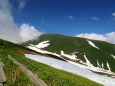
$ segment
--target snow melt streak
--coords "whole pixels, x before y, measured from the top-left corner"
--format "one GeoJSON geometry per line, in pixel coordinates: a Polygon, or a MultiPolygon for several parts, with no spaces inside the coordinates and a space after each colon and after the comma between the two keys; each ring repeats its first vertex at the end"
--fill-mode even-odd
{"type": "Polygon", "coordinates": [[[98,49],[100,49],[96,46],[94,46],[96,45],[92,42],[88,40],[87,40],[90,45],[98,49]]]}

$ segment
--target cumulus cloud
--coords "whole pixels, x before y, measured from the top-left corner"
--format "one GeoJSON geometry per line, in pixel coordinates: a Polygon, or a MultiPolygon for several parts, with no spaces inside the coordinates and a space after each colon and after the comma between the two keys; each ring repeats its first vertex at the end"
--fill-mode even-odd
{"type": "MultiPolygon", "coordinates": [[[[30,36],[30,40],[32,38],[36,37],[34,36],[36,35],[32,35],[30,34],[38,33],[38,37],[39,35],[39,31],[36,30],[32,31],[32,28],[36,29],[34,27],[30,26],[27,24],[28,26],[28,31],[29,33],[29,29],[32,33],[27,34],[27,32],[25,32],[24,28],[22,29],[23,26],[25,26],[25,24],[20,25],[22,26],[17,26],[12,15],[11,11],[12,7],[11,9],[11,5],[9,1],[10,0],[0,0],[0,38],[3,39],[13,42],[17,43],[20,42],[24,41],[29,40],[29,38],[27,38],[27,35],[30,36]],[[24,32],[26,35],[26,36],[24,39],[24,34],[23,36],[24,32]]],[[[27,30],[27,27],[26,28],[27,30]]]]}
{"type": "Polygon", "coordinates": [[[14,40],[16,43],[19,39],[20,41],[20,37],[18,32],[19,30],[17,26],[14,21],[14,20],[10,11],[11,10],[11,6],[9,2],[9,0],[0,0],[0,38],[5,39],[10,41],[11,38],[13,42],[14,40]]]}
{"type": "Polygon", "coordinates": [[[105,38],[106,36],[107,40],[105,40],[111,43],[114,43],[115,45],[115,32],[113,32],[105,34],[105,38]]]}
{"type": "Polygon", "coordinates": [[[73,16],[66,16],[66,19],[73,20],[74,19],[73,16]]]}
{"type": "Polygon", "coordinates": [[[115,32],[109,32],[111,33],[101,34],[97,34],[93,33],[89,34],[90,33],[79,34],[75,36],[77,37],[81,37],[95,40],[99,40],[106,41],[112,43],[114,43],[115,45],[115,32]]]}
{"type": "Polygon", "coordinates": [[[100,19],[96,17],[92,17],[92,20],[98,20],[100,19]]]}
{"type": "Polygon", "coordinates": [[[22,37],[22,41],[25,41],[30,40],[42,34],[42,33],[36,30],[34,26],[30,26],[29,24],[22,24],[20,27],[20,36],[22,37]]]}
{"type": "Polygon", "coordinates": [[[23,9],[24,8],[26,4],[26,0],[19,0],[19,10],[23,9]]]}
{"type": "Polygon", "coordinates": [[[91,34],[87,33],[83,33],[85,34],[81,34],[77,35],[77,37],[81,37],[90,39],[101,40],[105,41],[106,39],[104,36],[104,35],[92,33],[91,34]]]}

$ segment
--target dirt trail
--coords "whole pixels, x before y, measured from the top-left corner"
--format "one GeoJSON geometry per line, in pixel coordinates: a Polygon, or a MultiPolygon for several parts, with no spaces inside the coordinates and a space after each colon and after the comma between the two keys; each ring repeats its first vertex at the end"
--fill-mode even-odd
{"type": "Polygon", "coordinates": [[[9,55],[8,56],[9,60],[10,59],[21,68],[24,73],[37,85],[35,86],[48,86],[45,82],[38,77],[38,76],[28,69],[23,65],[18,62],[9,55]]]}

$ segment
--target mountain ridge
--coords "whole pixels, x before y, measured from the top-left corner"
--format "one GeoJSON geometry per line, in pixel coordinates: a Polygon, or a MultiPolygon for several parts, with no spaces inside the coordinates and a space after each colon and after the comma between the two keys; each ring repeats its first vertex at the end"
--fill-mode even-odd
{"type": "Polygon", "coordinates": [[[110,71],[115,72],[115,67],[112,65],[115,65],[115,58],[114,60],[115,52],[115,44],[112,44],[107,42],[95,40],[85,39],[87,38],[74,37],[68,36],[57,34],[44,34],[40,36],[40,37],[33,40],[31,40],[22,44],[22,45],[27,46],[29,46],[29,44],[37,45],[38,44],[41,42],[45,41],[49,41],[49,46],[42,48],[42,50],[46,50],[47,51],[56,53],[60,55],[61,51],[64,51],[65,54],[69,54],[69,55],[76,52],[79,52],[75,54],[77,57],[77,59],[79,59],[83,61],[84,62],[86,62],[86,59],[84,57],[86,56],[89,61],[90,61],[92,65],[93,63],[93,66],[102,68],[108,70],[112,70],[110,71]],[[97,47],[99,48],[96,48],[97,47]]]}

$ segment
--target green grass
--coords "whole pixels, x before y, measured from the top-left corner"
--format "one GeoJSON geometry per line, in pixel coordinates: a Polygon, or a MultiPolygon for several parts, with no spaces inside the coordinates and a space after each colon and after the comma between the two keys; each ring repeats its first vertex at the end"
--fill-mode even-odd
{"type": "Polygon", "coordinates": [[[60,70],[53,68],[44,64],[39,63],[35,61],[28,59],[20,55],[16,55],[12,54],[13,57],[19,62],[23,64],[29,69],[35,73],[49,85],[47,86],[103,86],[99,84],[98,84],[83,77],[76,75],[60,70]]]}
{"type": "Polygon", "coordinates": [[[85,61],[84,54],[85,52],[86,54],[86,56],[91,63],[95,66],[99,66],[97,64],[97,59],[100,65],[103,63],[104,63],[104,69],[107,69],[108,71],[107,64],[106,66],[107,62],[108,62],[110,66],[112,72],[115,72],[115,59],[109,54],[111,54],[115,55],[115,44],[111,44],[106,42],[100,41],[91,40],[96,46],[100,48],[101,49],[97,49],[88,44],[89,43],[85,40],[88,40],[84,38],[74,37],[67,36],[56,34],[46,34],[42,35],[38,38],[34,39],[36,40],[31,40],[27,42],[22,44],[22,45],[37,44],[40,42],[48,40],[50,41],[50,45],[47,47],[43,49],[51,52],[55,52],[59,54],[60,54],[60,50],[63,50],[65,53],[70,54],[76,51],[80,53],[76,54],[77,56],[77,58],[82,59],[80,60],[85,61]]]}
{"type": "Polygon", "coordinates": [[[11,60],[7,58],[7,55],[10,55],[19,62],[26,66],[29,69],[36,74],[48,84],[48,86],[103,86],[97,83],[80,76],[76,75],[60,70],[56,69],[51,67],[34,61],[29,59],[25,58],[23,54],[26,53],[37,53],[30,50],[24,48],[18,45],[17,45],[7,42],[7,46],[5,45],[4,47],[4,42],[0,44],[1,48],[0,49],[0,60],[5,64],[4,69],[5,73],[7,77],[7,81],[5,85],[6,86],[34,86],[33,84],[26,75],[22,72],[18,66],[14,64],[11,60]],[[20,51],[22,50],[23,52],[20,51]]]}
{"type": "Polygon", "coordinates": [[[30,80],[28,77],[29,76],[26,76],[20,68],[9,59],[8,60],[7,55],[2,52],[0,52],[0,61],[4,63],[4,67],[3,68],[6,76],[6,80],[7,79],[5,84],[3,85],[6,86],[35,86],[30,80]]]}

